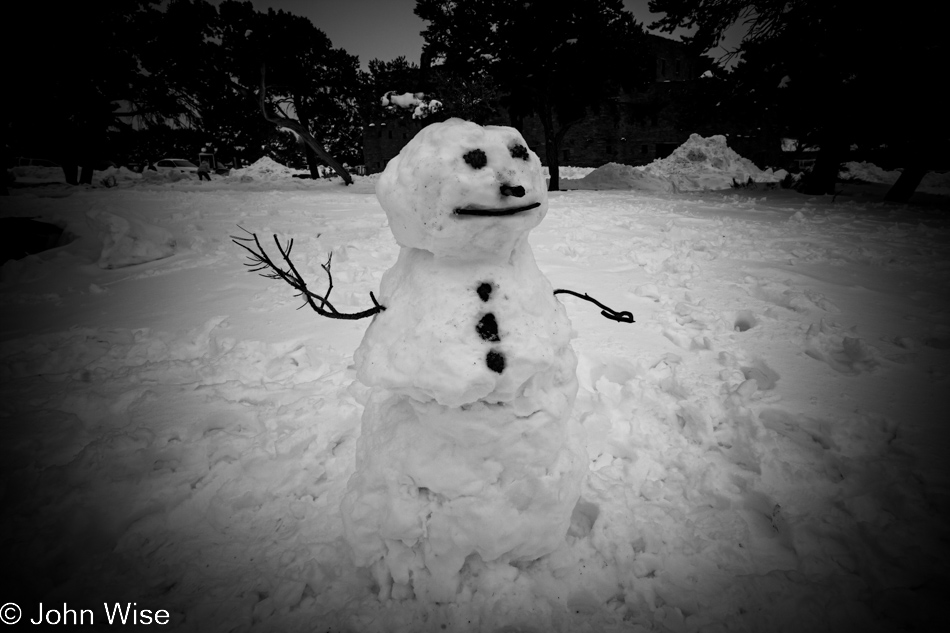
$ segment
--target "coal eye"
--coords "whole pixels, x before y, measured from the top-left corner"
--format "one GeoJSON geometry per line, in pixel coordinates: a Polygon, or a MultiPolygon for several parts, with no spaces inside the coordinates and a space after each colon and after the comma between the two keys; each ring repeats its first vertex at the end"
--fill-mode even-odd
{"type": "Polygon", "coordinates": [[[463,157],[465,162],[475,169],[481,169],[487,165],[487,158],[485,152],[479,149],[468,151],[463,157]]]}
{"type": "Polygon", "coordinates": [[[526,147],[520,144],[514,144],[509,149],[511,156],[515,158],[519,158],[526,161],[528,160],[528,151],[526,147]]]}

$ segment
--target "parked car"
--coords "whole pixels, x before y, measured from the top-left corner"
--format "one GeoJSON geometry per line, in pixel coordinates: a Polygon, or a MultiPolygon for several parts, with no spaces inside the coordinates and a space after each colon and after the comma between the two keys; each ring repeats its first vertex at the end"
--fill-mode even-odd
{"type": "Polygon", "coordinates": [[[170,158],[158,160],[154,165],[156,170],[164,174],[173,171],[185,174],[196,174],[199,167],[192,162],[184,159],[170,158]]]}
{"type": "Polygon", "coordinates": [[[789,161],[788,172],[795,174],[802,172],[810,172],[814,167],[816,160],[815,158],[797,158],[789,161]]]}
{"type": "Polygon", "coordinates": [[[59,167],[60,165],[53,161],[45,159],[30,158],[24,157],[17,157],[11,166],[28,166],[51,167],[59,167]]]}

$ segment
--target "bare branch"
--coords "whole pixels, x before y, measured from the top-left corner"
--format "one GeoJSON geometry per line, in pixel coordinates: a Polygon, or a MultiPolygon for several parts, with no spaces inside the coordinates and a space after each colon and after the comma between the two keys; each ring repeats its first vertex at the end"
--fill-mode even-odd
{"type": "Polygon", "coordinates": [[[317,142],[306,127],[297,120],[282,116],[274,117],[269,114],[266,107],[266,67],[261,65],[261,74],[260,106],[263,117],[269,122],[294,131],[303,139],[306,144],[340,176],[347,185],[353,184],[352,177],[341,164],[332,157],[321,144],[317,142]]]}
{"type": "Polygon", "coordinates": [[[605,318],[619,322],[630,323],[635,323],[634,318],[631,312],[627,311],[617,311],[612,309],[586,294],[582,294],[568,289],[556,289],[553,294],[565,293],[588,301],[596,305],[602,309],[601,313],[605,318]]]}
{"type": "Polygon", "coordinates": [[[385,310],[385,307],[379,304],[371,291],[370,296],[375,307],[356,313],[340,313],[328,300],[333,284],[330,269],[332,253],[328,256],[327,262],[321,266],[328,276],[329,286],[323,296],[310,291],[305,281],[290,258],[294,240],[289,240],[283,246],[276,235],[274,235],[275,244],[289,270],[285,270],[274,263],[261,244],[256,234],[238,226],[250,237],[240,237],[232,236],[232,241],[247,252],[249,261],[244,264],[249,270],[269,279],[282,280],[299,292],[296,296],[304,297],[305,302],[301,307],[308,305],[316,312],[324,317],[348,320],[356,320],[372,316],[385,310]]]}

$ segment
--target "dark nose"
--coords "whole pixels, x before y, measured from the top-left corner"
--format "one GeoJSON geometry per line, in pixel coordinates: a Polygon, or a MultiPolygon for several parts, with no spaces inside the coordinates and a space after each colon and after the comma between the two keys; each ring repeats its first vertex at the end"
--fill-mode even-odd
{"type": "Polygon", "coordinates": [[[500,189],[502,197],[503,196],[523,197],[525,195],[525,191],[524,187],[520,186],[515,186],[513,187],[507,184],[503,184],[500,189]]]}

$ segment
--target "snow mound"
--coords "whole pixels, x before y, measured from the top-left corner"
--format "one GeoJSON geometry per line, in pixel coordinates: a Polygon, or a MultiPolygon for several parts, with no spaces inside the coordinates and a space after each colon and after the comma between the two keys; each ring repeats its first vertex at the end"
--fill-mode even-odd
{"type": "Polygon", "coordinates": [[[166,258],[175,253],[175,240],[168,230],[137,220],[102,211],[91,211],[86,215],[102,233],[103,247],[98,263],[100,268],[112,269],[125,267],[166,258]]]}
{"type": "Polygon", "coordinates": [[[653,175],[645,173],[644,169],[616,163],[607,163],[591,172],[579,180],[562,179],[561,183],[565,188],[602,190],[617,189],[633,189],[649,191],[672,191],[671,186],[667,180],[653,175]]]}
{"type": "Polygon", "coordinates": [[[872,163],[865,162],[849,161],[843,165],[839,173],[839,178],[843,180],[859,180],[867,182],[878,183],[893,184],[900,177],[901,170],[888,171],[883,169],[872,163]]]}
{"type": "Polygon", "coordinates": [[[33,166],[17,166],[8,170],[15,176],[17,182],[28,183],[65,182],[65,176],[61,167],[33,166]]]}
{"type": "Polygon", "coordinates": [[[248,182],[248,178],[255,180],[263,180],[268,181],[286,179],[292,178],[293,174],[301,173],[301,170],[290,168],[281,164],[269,157],[265,156],[245,168],[233,169],[225,180],[229,182],[241,181],[242,182],[248,182]]]}
{"type": "MultiPolygon", "coordinates": [[[[31,166],[18,166],[10,169],[18,182],[25,184],[58,183],[66,183],[63,167],[31,166]]],[[[143,175],[135,172],[125,167],[109,167],[104,170],[93,170],[92,182],[99,186],[103,180],[112,176],[116,182],[130,182],[142,180],[143,175]]],[[[76,169],[81,170],[81,166],[76,169]]]]}
{"type": "Polygon", "coordinates": [[[916,191],[941,195],[950,196],[950,172],[945,172],[941,173],[935,172],[929,172],[924,178],[918,187],[916,191]]]}
{"type": "MultiPolygon", "coordinates": [[[[559,166],[558,170],[560,179],[579,179],[593,172],[595,168],[591,167],[559,166]]],[[[542,166],[542,174],[548,179],[550,176],[550,171],[548,166],[542,166]]]]}
{"type": "MultiPolygon", "coordinates": [[[[843,180],[857,180],[871,183],[890,184],[895,183],[902,173],[901,169],[888,171],[872,163],[866,162],[849,161],[843,165],[839,173],[839,178],[843,180]]],[[[938,195],[950,195],[950,172],[941,173],[937,172],[928,172],[916,189],[916,191],[938,195]]]]}
{"type": "Polygon", "coordinates": [[[121,182],[126,181],[142,181],[143,175],[123,166],[118,167],[109,167],[104,170],[94,170],[93,175],[93,182],[98,182],[111,176],[117,181],[121,182]]]}
{"type": "Polygon", "coordinates": [[[780,182],[785,174],[784,170],[773,173],[771,169],[763,170],[728,147],[725,136],[716,135],[705,138],[693,133],[687,141],[666,158],[656,160],[645,166],[633,167],[610,162],[577,180],[561,180],[564,187],[570,189],[630,189],[660,192],[682,192],[727,189],[733,186],[734,181],[744,183],[751,179],[758,183],[780,182]]]}

